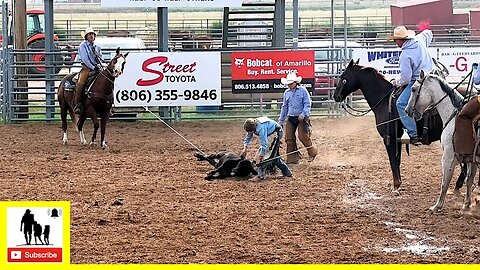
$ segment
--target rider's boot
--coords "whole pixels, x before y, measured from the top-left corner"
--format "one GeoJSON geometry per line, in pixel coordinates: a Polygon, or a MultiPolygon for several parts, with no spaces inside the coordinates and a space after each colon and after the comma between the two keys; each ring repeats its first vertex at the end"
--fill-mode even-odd
{"type": "Polygon", "coordinates": [[[81,114],[83,109],[82,98],[83,91],[85,83],[77,83],[75,91],[75,102],[74,113],[77,114],[81,114]]]}

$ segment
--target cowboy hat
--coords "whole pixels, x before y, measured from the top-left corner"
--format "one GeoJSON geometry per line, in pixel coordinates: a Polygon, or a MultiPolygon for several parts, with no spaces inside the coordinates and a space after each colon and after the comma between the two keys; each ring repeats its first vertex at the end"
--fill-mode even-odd
{"type": "Polygon", "coordinates": [[[92,34],[97,35],[97,32],[94,31],[92,27],[87,27],[86,30],[81,32],[82,39],[83,37],[84,39],[86,35],[90,33],[94,33],[92,34]]]}
{"type": "Polygon", "coordinates": [[[286,85],[294,82],[299,83],[301,82],[302,78],[301,76],[298,76],[294,73],[290,73],[288,74],[287,74],[286,78],[281,77],[281,83],[286,85]]]}
{"type": "Polygon", "coordinates": [[[407,30],[405,26],[399,26],[395,28],[393,32],[393,35],[388,37],[387,40],[389,41],[399,39],[411,39],[415,37],[415,31],[411,30],[407,30]]]}

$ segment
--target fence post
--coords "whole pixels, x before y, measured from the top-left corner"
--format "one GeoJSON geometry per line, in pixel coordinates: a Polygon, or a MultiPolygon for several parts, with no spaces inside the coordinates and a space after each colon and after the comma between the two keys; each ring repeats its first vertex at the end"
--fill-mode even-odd
{"type": "MultiPolygon", "coordinates": [[[[27,73],[27,69],[28,68],[24,67],[29,54],[26,51],[27,47],[26,22],[26,1],[25,0],[21,1],[15,1],[14,11],[14,47],[16,50],[20,50],[16,55],[16,62],[19,67],[16,68],[16,74],[18,78],[24,77],[27,73]]],[[[17,96],[18,104],[17,110],[18,114],[18,118],[29,118],[28,111],[29,113],[28,102],[28,90],[27,88],[28,84],[26,80],[19,80],[15,82],[19,93],[17,96]]]]}
{"type": "Polygon", "coordinates": [[[54,23],[53,12],[53,0],[44,0],[45,16],[45,68],[45,75],[46,99],[45,110],[47,119],[51,119],[54,117],[55,107],[55,83],[52,76],[54,74],[55,66],[59,64],[51,65],[55,58],[54,45],[54,34],[53,27],[54,23]]]}
{"type": "Polygon", "coordinates": [[[0,79],[2,85],[0,95],[1,120],[5,122],[7,119],[7,105],[6,99],[8,98],[7,91],[8,74],[7,57],[8,39],[9,41],[8,32],[8,3],[2,1],[2,35],[3,39],[2,42],[2,47],[0,63],[0,67],[2,70],[2,76],[0,79]]]}
{"type": "Polygon", "coordinates": [[[13,101],[13,97],[11,93],[12,88],[13,90],[14,83],[12,79],[14,72],[13,74],[13,69],[12,65],[13,61],[13,49],[11,48],[7,48],[6,60],[7,60],[5,72],[6,72],[6,89],[5,93],[6,97],[5,96],[6,113],[7,121],[10,122],[13,117],[13,110],[11,106],[11,105],[13,101]]]}

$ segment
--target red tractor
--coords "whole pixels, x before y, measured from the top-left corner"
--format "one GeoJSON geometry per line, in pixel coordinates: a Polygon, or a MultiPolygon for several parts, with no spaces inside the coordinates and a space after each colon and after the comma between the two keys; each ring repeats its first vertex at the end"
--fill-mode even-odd
{"type": "MultiPolygon", "coordinates": [[[[36,66],[29,67],[27,71],[31,74],[45,74],[45,69],[44,65],[45,61],[45,52],[44,54],[45,46],[45,29],[44,10],[27,10],[27,19],[26,23],[27,27],[27,48],[38,51],[28,55],[28,62],[34,62],[36,66]],[[43,52],[39,51],[43,49],[43,52]]],[[[11,15],[9,15],[8,35],[8,44],[13,44],[12,28],[12,24],[13,20],[11,15]]],[[[55,54],[53,61],[60,61],[64,60],[61,55],[55,54]]],[[[58,73],[61,68],[56,66],[54,73],[58,73]]],[[[59,48],[57,43],[54,44],[54,50],[59,48]]],[[[54,41],[58,41],[58,36],[54,35],[54,41]]],[[[2,41],[2,37],[0,35],[0,41],[2,41]]]]}

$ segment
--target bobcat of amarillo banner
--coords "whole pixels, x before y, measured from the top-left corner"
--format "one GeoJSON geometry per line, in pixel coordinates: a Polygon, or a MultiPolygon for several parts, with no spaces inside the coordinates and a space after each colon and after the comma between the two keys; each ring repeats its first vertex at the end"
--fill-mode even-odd
{"type": "Polygon", "coordinates": [[[310,91],[314,91],[314,82],[315,78],[314,71],[314,50],[303,51],[272,51],[250,52],[233,52],[231,57],[232,75],[232,93],[256,93],[279,92],[283,92],[288,86],[281,84],[280,79],[290,73],[295,73],[302,78],[301,84],[310,91]]]}

